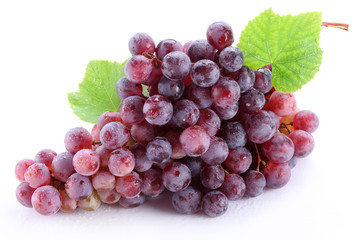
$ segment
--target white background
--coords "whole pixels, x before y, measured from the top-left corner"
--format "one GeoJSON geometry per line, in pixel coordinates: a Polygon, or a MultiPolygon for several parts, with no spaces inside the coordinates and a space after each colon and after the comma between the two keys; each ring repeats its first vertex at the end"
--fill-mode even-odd
{"type": "Polygon", "coordinates": [[[0,7],[0,124],[1,171],[0,178],[0,239],[7,239],[177,239],[279,239],[360,239],[359,229],[359,173],[360,161],[359,148],[360,138],[358,113],[359,105],[359,12],[353,1],[228,1],[125,1],[4,1],[0,0],[0,7]],[[320,119],[320,126],[315,135],[316,147],[311,156],[300,160],[288,185],[281,189],[270,191],[254,199],[246,199],[231,203],[226,214],[217,218],[208,218],[201,215],[187,216],[176,214],[172,209],[169,199],[148,201],[145,205],[135,209],[124,209],[117,206],[103,206],[95,212],[78,211],[72,214],[61,213],[47,217],[39,215],[32,209],[23,208],[15,199],[15,190],[18,183],[14,175],[14,166],[21,158],[33,158],[40,149],[51,148],[59,152],[64,151],[63,138],[67,130],[81,125],[91,130],[91,125],[82,122],[71,112],[66,93],[78,90],[77,84],[81,82],[87,64],[90,60],[101,59],[121,62],[131,56],[126,46],[130,37],[138,31],[148,32],[157,43],[166,38],[174,38],[184,43],[190,40],[204,39],[207,27],[214,21],[226,21],[233,27],[236,42],[247,22],[269,7],[273,7],[274,12],[282,14],[295,14],[311,11],[323,11],[323,20],[350,23],[350,32],[334,29],[322,29],[320,45],[324,53],[321,67],[314,79],[295,94],[301,109],[310,109],[317,113],[320,119]]]}

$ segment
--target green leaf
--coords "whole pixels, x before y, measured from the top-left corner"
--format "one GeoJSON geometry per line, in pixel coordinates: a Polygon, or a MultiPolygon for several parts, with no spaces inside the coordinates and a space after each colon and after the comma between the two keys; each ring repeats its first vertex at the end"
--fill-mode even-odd
{"type": "Polygon", "coordinates": [[[116,62],[112,62],[100,60],[95,60],[88,63],[83,81],[79,85],[79,92],[68,93],[68,99],[73,111],[81,120],[95,124],[99,116],[106,111],[118,111],[121,103],[121,101],[116,92],[116,83],[121,77],[125,76],[124,71],[125,62],[121,64],[116,62]]]}
{"type": "Polygon", "coordinates": [[[240,41],[237,46],[245,53],[245,64],[253,69],[257,69],[266,65],[271,64],[272,68],[272,83],[276,90],[287,92],[293,92],[299,89],[314,77],[318,70],[321,63],[322,55],[322,51],[319,46],[319,42],[321,25],[321,12],[311,12],[294,16],[290,15],[282,16],[274,13],[271,8],[262,13],[250,22],[248,24],[241,34],[240,41]]]}

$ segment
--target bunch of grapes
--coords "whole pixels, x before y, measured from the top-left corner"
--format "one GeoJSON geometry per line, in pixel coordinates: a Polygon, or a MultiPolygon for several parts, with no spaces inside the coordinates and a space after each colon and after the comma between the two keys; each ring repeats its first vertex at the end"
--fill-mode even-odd
{"type": "Polygon", "coordinates": [[[85,128],[73,128],[66,133],[64,143],[67,151],[58,154],[50,149],[41,150],[33,160],[23,159],[16,165],[15,174],[21,182],[16,191],[16,197],[24,207],[32,207],[41,214],[48,215],[59,211],[72,212],[78,207],[87,210],[96,210],[102,203],[109,204],[119,203],[122,207],[134,207],[143,204],[146,198],[154,198],[166,191],[172,193],[172,205],[177,212],[184,214],[193,214],[200,211],[211,217],[223,215],[228,207],[228,202],[246,197],[256,197],[263,193],[265,188],[281,188],[289,181],[292,168],[296,165],[297,159],[308,156],[314,148],[314,140],[311,134],[317,129],[320,120],[309,110],[299,111],[293,94],[276,91],[271,84],[271,66],[253,70],[243,65],[245,57],[241,50],[230,45],[234,42],[232,28],[224,22],[215,22],[207,30],[207,40],[198,40],[186,43],[183,47],[178,41],[171,39],[162,40],[156,47],[152,38],[144,33],[137,33],[129,40],[129,47],[132,57],[125,65],[125,76],[116,83],[116,91],[123,101],[118,112],[103,112],[90,133],[85,128]],[[148,87],[149,96],[143,95],[143,85],[148,87]]]}

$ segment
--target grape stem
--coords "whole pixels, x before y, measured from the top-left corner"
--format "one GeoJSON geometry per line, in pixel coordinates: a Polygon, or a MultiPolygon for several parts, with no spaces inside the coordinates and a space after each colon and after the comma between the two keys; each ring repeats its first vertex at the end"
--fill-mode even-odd
{"type": "Polygon", "coordinates": [[[262,162],[259,152],[258,148],[256,143],[254,143],[257,154],[258,159],[258,163],[257,166],[256,171],[260,171],[260,162],[262,162]]]}
{"type": "Polygon", "coordinates": [[[282,123],[280,124],[280,128],[285,128],[288,132],[290,135],[291,131],[288,127],[288,126],[292,126],[293,124],[293,122],[289,122],[291,123],[282,123]]]}
{"type": "Polygon", "coordinates": [[[154,66],[157,68],[159,67],[159,63],[163,62],[152,53],[143,52],[142,55],[150,59],[151,62],[154,62],[154,66]]]}
{"type": "Polygon", "coordinates": [[[331,27],[338,28],[343,30],[348,31],[349,25],[349,24],[342,23],[328,22],[322,22],[321,26],[326,27],[331,27]]]}

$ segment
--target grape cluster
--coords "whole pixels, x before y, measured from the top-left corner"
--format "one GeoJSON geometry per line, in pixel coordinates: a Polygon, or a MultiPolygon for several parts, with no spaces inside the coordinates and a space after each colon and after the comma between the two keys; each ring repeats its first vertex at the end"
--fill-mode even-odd
{"type": "Polygon", "coordinates": [[[32,207],[41,214],[48,215],[58,211],[71,212],[78,207],[87,210],[96,210],[102,203],[111,204],[119,203],[122,207],[135,207],[145,202],[146,198],[157,197],[165,191],[172,193],[172,205],[177,212],[184,214],[193,214],[200,211],[211,217],[220,216],[227,210],[229,201],[258,196],[267,188],[281,188],[290,180],[291,171],[298,159],[308,156],[314,148],[314,140],[311,134],[317,129],[320,120],[309,110],[299,111],[293,94],[276,91],[271,84],[271,66],[253,70],[243,65],[245,56],[240,49],[231,46],[234,40],[231,27],[223,22],[215,22],[207,30],[207,40],[198,40],[186,43],[183,47],[177,40],[165,39],[156,46],[152,38],[147,33],[137,33],[129,40],[129,48],[132,56],[125,65],[125,77],[121,78],[114,87],[122,101],[119,112],[104,112],[98,119],[91,132],[81,127],[70,129],[66,134],[64,140],[66,151],[58,154],[50,149],[41,150],[33,160],[23,159],[16,165],[15,172],[17,179],[21,182],[16,191],[16,197],[24,207],[32,207]],[[142,86],[148,86],[149,96],[143,95],[142,86]]]}

